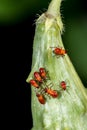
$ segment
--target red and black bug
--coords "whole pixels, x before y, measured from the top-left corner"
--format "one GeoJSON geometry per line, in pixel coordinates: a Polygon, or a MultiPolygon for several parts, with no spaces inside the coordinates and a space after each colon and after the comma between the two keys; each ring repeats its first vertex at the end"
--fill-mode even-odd
{"type": "Polygon", "coordinates": [[[46,93],[53,97],[54,98],[58,97],[58,92],[55,90],[50,89],[52,88],[46,88],[44,89],[45,93],[46,93]]]}
{"type": "Polygon", "coordinates": [[[29,82],[30,84],[36,88],[39,88],[39,86],[37,82],[34,80],[32,78],[29,82]]]}
{"type": "Polygon", "coordinates": [[[67,53],[66,50],[59,47],[52,47],[50,48],[54,48],[53,51],[54,54],[58,56],[63,56],[67,53]]]}
{"type": "Polygon", "coordinates": [[[34,72],[34,76],[35,80],[40,81],[38,82],[42,82],[42,79],[39,72],[34,72]]]}
{"type": "Polygon", "coordinates": [[[46,75],[47,75],[45,68],[40,68],[39,70],[40,76],[44,79],[48,78],[47,77],[46,75]]]}
{"type": "Polygon", "coordinates": [[[60,85],[63,90],[66,90],[66,82],[65,81],[61,81],[60,85]]]}
{"type": "Polygon", "coordinates": [[[37,97],[39,102],[42,104],[45,104],[46,103],[45,96],[44,98],[43,94],[36,94],[37,97]]]}

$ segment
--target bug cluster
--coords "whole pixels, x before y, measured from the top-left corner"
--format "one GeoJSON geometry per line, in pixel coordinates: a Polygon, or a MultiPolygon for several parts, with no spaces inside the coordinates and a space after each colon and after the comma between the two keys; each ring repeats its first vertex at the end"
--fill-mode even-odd
{"type": "MultiPolygon", "coordinates": [[[[38,100],[41,104],[45,104],[47,99],[47,97],[57,98],[59,95],[59,91],[57,90],[53,90],[52,87],[53,85],[51,81],[50,80],[48,73],[45,68],[40,68],[38,73],[37,70],[35,73],[34,71],[33,78],[28,82],[35,88],[36,96],[38,100]],[[49,81],[49,85],[48,83],[49,81]]],[[[59,85],[61,89],[60,88],[60,92],[62,90],[66,90],[66,83],[67,82],[63,81],[59,83],[61,84],[59,85]]]]}
{"type": "MultiPolygon", "coordinates": [[[[61,81],[59,85],[58,85],[60,88],[60,90],[53,90],[52,87],[53,85],[49,77],[48,72],[45,68],[39,68],[39,71],[35,71],[33,75],[33,78],[28,82],[35,88],[36,96],[38,100],[41,104],[45,104],[47,99],[47,97],[57,98],[59,95],[59,91],[63,90],[67,90],[66,89],[67,86],[65,81],[61,81]]],[[[51,47],[49,48],[53,48],[53,52],[57,58],[61,56],[63,56],[61,57],[65,56],[66,52],[66,50],[60,47],[51,47]]]]}
{"type": "Polygon", "coordinates": [[[49,75],[48,74],[48,70],[47,72],[45,68],[41,68],[40,67],[39,72],[34,72],[34,73],[33,77],[34,75],[33,79],[31,79],[29,83],[34,87],[36,91],[36,95],[38,99],[38,100],[41,104],[45,104],[46,103],[46,99],[47,95],[49,97],[57,98],[58,96],[58,92],[57,91],[52,89],[52,87],[51,89],[52,85],[51,81],[48,85],[48,81],[50,81],[49,75]]]}

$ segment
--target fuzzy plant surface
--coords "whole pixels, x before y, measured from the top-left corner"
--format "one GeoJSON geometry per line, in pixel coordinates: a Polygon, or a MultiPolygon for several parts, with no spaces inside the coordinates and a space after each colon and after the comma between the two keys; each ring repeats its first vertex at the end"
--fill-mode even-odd
{"type": "Polygon", "coordinates": [[[63,31],[63,25],[60,12],[61,0],[52,0],[48,7],[48,10],[40,16],[39,17],[36,21],[36,26],[34,39],[33,48],[32,62],[31,71],[28,76],[26,80],[26,82],[31,84],[31,93],[32,91],[31,98],[31,107],[32,111],[33,125],[32,130],[87,130],[87,91],[80,79],[67,53],[62,40],[61,35],[63,31]]]}

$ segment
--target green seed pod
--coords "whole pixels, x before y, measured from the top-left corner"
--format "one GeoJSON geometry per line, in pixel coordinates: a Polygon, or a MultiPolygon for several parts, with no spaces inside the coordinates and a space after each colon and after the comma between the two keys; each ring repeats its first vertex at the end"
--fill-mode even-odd
{"type": "Polygon", "coordinates": [[[41,104],[37,99],[36,93],[34,90],[36,89],[31,86],[32,90],[32,108],[33,126],[32,130],[87,130],[87,123],[86,125],[87,117],[87,96],[86,89],[83,85],[67,53],[65,53],[63,57],[63,55],[57,55],[54,53],[55,47],[57,47],[61,49],[59,50],[65,49],[61,38],[61,34],[63,29],[63,25],[61,20],[60,9],[61,0],[53,0],[49,6],[48,11],[44,13],[37,19],[36,23],[36,27],[34,40],[33,49],[32,65],[31,72],[26,80],[29,84],[29,82],[33,77],[34,79],[34,72],[39,72],[39,68],[44,68],[48,71],[46,73],[49,75],[47,80],[40,83],[40,91],[38,88],[37,92],[44,95],[46,102],[45,104],[41,104]],[[51,87],[46,85],[50,82],[52,86],[51,90],[56,90],[57,93],[58,91],[58,97],[54,98],[50,96],[50,98],[46,93],[43,88],[47,88],[49,89],[51,87]],[[63,90],[61,85],[61,81],[65,81],[66,88],[67,89],[63,90]]]}

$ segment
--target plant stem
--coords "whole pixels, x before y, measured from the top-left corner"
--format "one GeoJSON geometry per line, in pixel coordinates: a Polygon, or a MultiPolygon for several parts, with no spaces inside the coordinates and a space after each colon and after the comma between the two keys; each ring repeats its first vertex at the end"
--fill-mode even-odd
{"type": "Polygon", "coordinates": [[[60,11],[61,1],[63,0],[52,0],[48,7],[47,13],[53,15],[54,17],[58,17],[56,16],[60,15],[60,11]]]}
{"type": "Polygon", "coordinates": [[[85,88],[80,79],[67,53],[65,56],[61,56],[61,54],[58,58],[55,54],[55,57],[53,52],[52,46],[55,50],[55,47],[63,48],[65,51],[65,48],[62,41],[61,34],[63,27],[60,14],[60,8],[61,0],[52,0],[52,1],[49,6],[47,12],[43,13],[38,19],[37,18],[36,25],[33,48],[32,65],[31,71],[27,79],[25,80],[29,83],[30,79],[34,79],[34,72],[39,72],[39,68],[43,67],[44,68],[46,69],[49,75],[49,80],[45,81],[45,85],[40,83],[40,91],[39,89],[35,91],[35,89],[31,84],[32,92],[32,99],[31,103],[32,107],[33,127],[32,130],[87,130],[87,124],[86,126],[87,116],[87,94],[85,88]],[[59,95],[58,97],[54,99],[51,95],[49,99],[49,96],[44,92],[43,94],[46,99],[46,104],[41,104],[38,100],[36,94],[37,93],[42,94],[41,90],[44,91],[43,89],[46,89],[49,82],[52,83],[52,90],[56,90],[57,91],[59,95]],[[61,81],[65,81],[67,86],[67,88],[65,91],[59,92],[60,88],[60,83],[61,81]]]}

